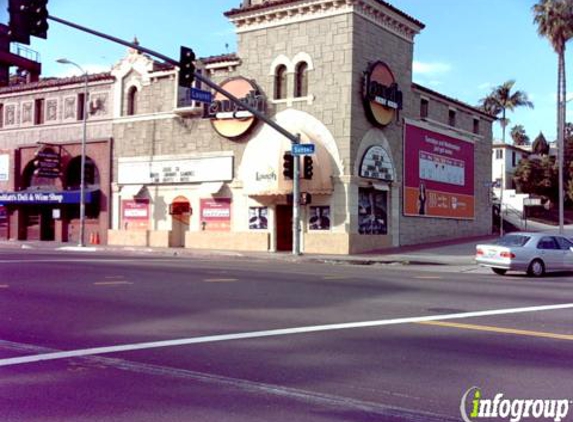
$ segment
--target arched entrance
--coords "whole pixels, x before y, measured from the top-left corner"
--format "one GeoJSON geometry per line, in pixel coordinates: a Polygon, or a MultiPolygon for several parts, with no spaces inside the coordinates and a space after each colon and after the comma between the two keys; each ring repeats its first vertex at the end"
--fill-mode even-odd
{"type": "Polygon", "coordinates": [[[190,202],[185,196],[178,196],[173,201],[169,207],[169,211],[172,218],[172,226],[170,236],[170,247],[185,247],[185,234],[189,229],[191,210],[190,202]]]}

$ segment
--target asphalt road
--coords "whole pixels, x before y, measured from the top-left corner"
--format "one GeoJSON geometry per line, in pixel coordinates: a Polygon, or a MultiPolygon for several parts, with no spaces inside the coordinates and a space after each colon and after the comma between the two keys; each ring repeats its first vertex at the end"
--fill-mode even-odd
{"type": "MultiPolygon", "coordinates": [[[[464,393],[476,385],[487,399],[499,393],[514,399],[573,399],[573,276],[563,273],[537,280],[518,275],[500,277],[475,268],[435,267],[357,266],[196,258],[129,254],[104,255],[25,250],[0,250],[0,421],[24,421],[138,421],[304,421],[461,421],[460,406],[464,393]]],[[[565,420],[573,420],[573,407],[565,420]]]]}

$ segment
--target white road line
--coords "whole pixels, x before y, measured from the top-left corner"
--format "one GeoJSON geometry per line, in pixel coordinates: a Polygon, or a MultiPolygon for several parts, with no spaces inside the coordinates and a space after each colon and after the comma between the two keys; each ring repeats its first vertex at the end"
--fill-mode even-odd
{"type": "Polygon", "coordinates": [[[395,319],[311,326],[240,333],[207,336],[191,338],[111,346],[41,354],[28,356],[0,359],[0,367],[30,363],[88,356],[177,346],[210,343],[225,341],[250,339],[332,331],[347,329],[377,327],[395,325],[400,325],[424,322],[471,318],[557,310],[572,309],[573,303],[562,304],[479,311],[440,315],[399,318],[395,319]]]}

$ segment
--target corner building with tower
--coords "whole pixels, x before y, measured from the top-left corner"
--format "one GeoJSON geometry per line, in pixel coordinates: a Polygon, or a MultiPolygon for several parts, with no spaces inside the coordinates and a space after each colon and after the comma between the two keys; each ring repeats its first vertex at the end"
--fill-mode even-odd
{"type": "MultiPolygon", "coordinates": [[[[382,0],[249,0],[224,14],[235,26],[238,39],[238,53],[198,59],[196,69],[294,134],[300,134],[302,143],[315,144],[311,167],[312,178],[302,180],[302,251],[307,253],[346,254],[448,239],[491,234],[490,180],[491,176],[492,117],[469,105],[412,82],[414,40],[425,25],[382,0]]],[[[283,174],[284,158],[292,147],[285,137],[217,94],[205,104],[196,92],[178,86],[177,70],[132,49],[107,75],[112,81],[108,102],[111,124],[109,168],[102,173],[110,176],[107,199],[108,227],[105,236],[108,244],[264,251],[292,251],[292,180],[283,174]]],[[[5,96],[0,88],[0,105],[5,96]]]]}

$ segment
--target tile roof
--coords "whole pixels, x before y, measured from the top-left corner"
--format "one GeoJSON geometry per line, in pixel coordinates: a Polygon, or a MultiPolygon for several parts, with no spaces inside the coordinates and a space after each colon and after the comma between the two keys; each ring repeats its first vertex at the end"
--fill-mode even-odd
{"type": "MultiPolygon", "coordinates": [[[[84,83],[84,76],[73,76],[75,77],[61,78],[50,77],[48,78],[43,78],[36,82],[12,85],[3,87],[0,87],[0,94],[8,94],[18,92],[53,88],[76,84],[80,83],[84,83]]],[[[115,79],[110,72],[102,72],[104,73],[88,74],[88,82],[110,81],[114,81],[115,79]]]]}
{"type": "MultiPolygon", "coordinates": [[[[266,1],[260,4],[253,5],[245,7],[235,8],[228,11],[223,14],[227,17],[232,17],[240,14],[246,12],[261,10],[272,7],[286,5],[299,1],[301,0],[272,0],[270,1],[266,1]]],[[[392,5],[383,0],[374,0],[377,2],[422,28],[426,25],[392,5]]]]}

